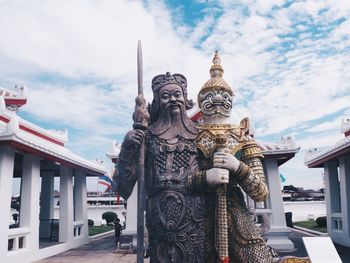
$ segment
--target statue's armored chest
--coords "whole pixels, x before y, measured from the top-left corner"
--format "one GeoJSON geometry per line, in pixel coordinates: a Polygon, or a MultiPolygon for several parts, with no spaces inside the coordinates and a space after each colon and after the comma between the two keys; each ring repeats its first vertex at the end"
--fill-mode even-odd
{"type": "Polygon", "coordinates": [[[153,177],[154,183],[162,185],[176,184],[180,184],[184,183],[188,170],[197,165],[196,149],[196,145],[194,140],[189,140],[179,137],[173,140],[166,140],[155,136],[151,136],[148,143],[148,152],[151,159],[153,171],[153,177]]]}
{"type": "Polygon", "coordinates": [[[238,153],[242,148],[246,139],[245,132],[241,126],[237,126],[226,124],[222,125],[201,125],[197,128],[199,128],[200,132],[196,140],[196,144],[197,148],[201,150],[205,158],[211,158],[213,154],[217,147],[217,142],[219,138],[224,138],[226,142],[225,151],[234,155],[238,153]]]}

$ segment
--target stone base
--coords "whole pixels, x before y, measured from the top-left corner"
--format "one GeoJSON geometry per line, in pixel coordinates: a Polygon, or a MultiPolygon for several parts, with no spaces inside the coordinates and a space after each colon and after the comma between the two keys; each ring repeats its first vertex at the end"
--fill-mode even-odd
{"type": "MultiPolygon", "coordinates": [[[[137,235],[135,231],[133,231],[123,230],[121,235],[120,238],[118,247],[117,251],[125,251],[123,253],[127,252],[130,253],[136,253],[137,245],[137,235]]],[[[117,253],[119,252],[115,252],[117,253]]]]}
{"type": "Polygon", "coordinates": [[[274,249],[279,252],[291,252],[295,251],[294,244],[288,239],[275,237],[273,238],[269,238],[267,242],[267,246],[268,245],[274,249]]]}
{"type": "Polygon", "coordinates": [[[274,249],[279,252],[293,252],[295,249],[294,245],[290,239],[288,238],[289,234],[292,231],[287,227],[272,227],[269,231],[267,235],[268,240],[267,241],[267,245],[268,245],[274,249]]]}

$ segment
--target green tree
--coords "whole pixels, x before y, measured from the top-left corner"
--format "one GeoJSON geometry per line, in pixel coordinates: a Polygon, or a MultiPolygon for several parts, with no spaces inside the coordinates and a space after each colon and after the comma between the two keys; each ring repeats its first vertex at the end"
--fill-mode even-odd
{"type": "Polygon", "coordinates": [[[108,224],[113,223],[116,218],[117,218],[117,214],[115,212],[109,211],[108,212],[104,212],[102,215],[102,219],[106,220],[107,225],[108,224]]]}

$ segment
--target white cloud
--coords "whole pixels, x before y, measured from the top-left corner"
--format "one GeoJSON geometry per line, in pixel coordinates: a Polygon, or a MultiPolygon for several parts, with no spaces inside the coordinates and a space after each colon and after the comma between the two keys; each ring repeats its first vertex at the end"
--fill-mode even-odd
{"type": "Polygon", "coordinates": [[[179,14],[186,6],[169,11],[162,1],[87,1],[25,1],[15,0],[0,2],[0,86],[12,85],[17,81],[26,83],[29,88],[29,102],[23,109],[29,115],[48,123],[65,125],[74,130],[69,146],[81,153],[91,156],[91,152],[104,156],[103,147],[109,148],[108,141],[116,137],[121,139],[126,130],[130,128],[134,97],[136,93],[136,48],[138,39],[142,39],[144,64],[144,87],[147,100],[151,99],[150,83],[153,76],[167,71],[183,73],[188,79],[189,97],[195,100],[199,89],[209,77],[208,71],[214,50],[220,49],[226,80],[236,91],[236,99],[233,119],[237,121],[248,114],[252,119],[259,137],[279,137],[286,132],[292,132],[304,139],[300,140],[303,147],[331,144],[338,136],[337,132],[330,134],[336,122],[330,121],[322,124],[323,116],[332,116],[339,119],[341,114],[349,110],[350,57],[349,50],[350,6],[347,0],[306,1],[290,4],[282,0],[219,1],[214,12],[208,9],[193,28],[176,20],[179,14]],[[303,129],[312,135],[305,138],[303,129]],[[312,136],[315,132],[322,133],[321,137],[312,136]]]}
{"type": "Polygon", "coordinates": [[[140,1],[105,1],[101,2],[87,1],[53,1],[47,2],[33,1],[29,4],[23,4],[23,1],[10,1],[2,4],[0,12],[0,35],[2,40],[0,44],[1,54],[5,55],[13,60],[23,61],[39,68],[43,71],[57,73],[72,77],[82,77],[90,75],[111,79],[121,76],[126,76],[135,71],[135,52],[138,38],[143,40],[144,50],[149,50],[145,55],[145,61],[153,61],[145,66],[163,64],[179,55],[182,49],[186,50],[187,44],[177,37],[171,25],[169,14],[164,6],[154,3],[145,8],[140,1]],[[174,50],[168,47],[178,46],[181,50],[174,50]]]}
{"type": "Polygon", "coordinates": [[[338,132],[340,128],[341,118],[337,118],[336,120],[322,123],[318,125],[314,126],[311,128],[306,130],[306,131],[311,132],[321,132],[330,131],[334,133],[336,133],[337,130],[338,132]]]}
{"type": "Polygon", "coordinates": [[[308,136],[302,139],[298,140],[298,144],[301,145],[304,150],[315,148],[329,147],[333,145],[342,139],[343,139],[343,135],[338,132],[340,131],[336,132],[332,131],[334,132],[328,132],[323,134],[311,135],[308,136]]]}
{"type": "Polygon", "coordinates": [[[125,118],[125,109],[131,110],[131,100],[125,95],[125,102],[121,101],[117,104],[113,103],[118,96],[126,94],[119,89],[109,90],[102,89],[97,86],[87,85],[76,85],[68,87],[55,85],[51,86],[47,85],[43,87],[34,87],[29,93],[28,104],[23,110],[45,121],[57,121],[63,124],[71,127],[75,129],[90,129],[98,125],[104,129],[108,128],[103,125],[104,121],[108,125],[108,118],[115,116],[117,120],[125,118]]]}

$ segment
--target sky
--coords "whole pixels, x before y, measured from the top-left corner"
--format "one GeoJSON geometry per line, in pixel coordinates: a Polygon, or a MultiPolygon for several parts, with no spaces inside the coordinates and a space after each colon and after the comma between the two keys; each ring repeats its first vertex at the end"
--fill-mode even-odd
{"type": "MultiPolygon", "coordinates": [[[[66,147],[87,159],[103,161],[107,168],[113,166],[105,155],[110,149],[113,140],[122,141],[125,134],[132,126],[132,115],[137,88],[136,49],[138,39],[142,41],[144,69],[144,91],[148,103],[152,98],[150,85],[153,76],[167,72],[180,73],[187,77],[189,97],[195,100],[202,85],[210,78],[209,71],[214,51],[219,50],[225,72],[224,78],[234,90],[235,94],[232,122],[236,123],[247,115],[253,124],[257,141],[274,142],[289,134],[293,135],[301,149],[294,158],[280,167],[280,171],[287,180],[284,184],[316,189],[323,186],[321,169],[308,169],[304,164],[305,152],[311,148],[323,148],[334,144],[345,136],[340,133],[341,118],[350,115],[350,6],[348,0],[300,1],[268,0],[166,1],[107,0],[103,1],[87,0],[54,0],[50,1],[28,0],[0,1],[0,87],[10,89],[16,85],[25,84],[28,88],[28,103],[19,110],[20,116],[44,128],[69,130],[69,140],[66,147]]],[[[90,191],[95,189],[95,183],[89,182],[90,191]]]]}

